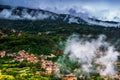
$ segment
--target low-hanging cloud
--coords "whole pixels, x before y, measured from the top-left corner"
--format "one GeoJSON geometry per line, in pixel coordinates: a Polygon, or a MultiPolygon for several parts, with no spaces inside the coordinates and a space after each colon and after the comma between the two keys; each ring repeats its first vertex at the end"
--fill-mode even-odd
{"type": "Polygon", "coordinates": [[[119,22],[120,21],[120,17],[119,12],[120,14],[119,5],[118,3],[120,2],[119,0],[110,0],[112,1],[106,0],[102,0],[98,1],[94,0],[49,0],[51,1],[47,0],[14,0],[16,1],[8,0],[1,0],[0,3],[1,4],[15,6],[21,6],[33,8],[37,8],[37,9],[39,8],[51,11],[58,13],[69,13],[69,11],[71,8],[75,9],[78,14],[81,13],[87,14],[88,17],[94,17],[101,20],[108,21],[115,21],[119,22]],[[61,7],[62,5],[62,9],[61,7]]]}
{"type": "MultiPolygon", "coordinates": [[[[19,19],[19,20],[22,20],[22,19],[28,19],[28,20],[43,20],[43,19],[46,19],[52,16],[52,14],[49,13],[44,13],[44,14],[41,12],[40,11],[32,11],[29,13],[27,9],[23,9],[22,11],[18,10],[17,9],[15,10],[18,14],[16,14],[14,13],[14,8],[13,9],[3,9],[2,11],[0,11],[0,18],[3,18],[4,19],[18,20],[19,19]],[[20,15],[19,15],[20,14],[20,15]]],[[[53,16],[54,17],[54,16],[53,16]]]]}
{"type": "Polygon", "coordinates": [[[114,46],[111,46],[110,43],[109,43],[105,41],[105,37],[104,35],[100,35],[97,39],[92,39],[91,41],[85,40],[81,38],[81,39],[77,36],[79,35],[73,35],[69,37],[66,43],[65,49],[64,52],[65,55],[69,55],[70,59],[76,61],[77,61],[81,64],[82,64],[81,68],[79,68],[83,71],[81,72],[89,73],[87,74],[92,73],[99,73],[100,75],[107,76],[111,76],[116,74],[117,72],[116,66],[115,64],[117,60],[117,58],[119,54],[117,51],[116,52],[114,46]]]}

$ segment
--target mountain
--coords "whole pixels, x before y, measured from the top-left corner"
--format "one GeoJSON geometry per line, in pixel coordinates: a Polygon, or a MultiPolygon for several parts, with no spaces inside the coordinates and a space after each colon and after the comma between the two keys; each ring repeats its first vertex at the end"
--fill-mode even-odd
{"type": "MultiPolygon", "coordinates": [[[[48,11],[40,9],[33,9],[22,7],[15,7],[5,6],[1,5],[0,8],[0,27],[5,28],[5,30],[1,29],[0,34],[0,36],[6,37],[5,39],[9,36],[11,41],[11,37],[16,37],[16,35],[20,36],[23,32],[24,37],[26,37],[25,33],[26,34],[33,35],[41,36],[45,36],[43,37],[45,38],[49,36],[54,38],[54,40],[66,37],[73,34],[79,34],[84,36],[85,35],[91,35],[96,36],[101,34],[105,34],[109,40],[113,43],[119,42],[120,43],[119,39],[120,37],[120,28],[116,27],[109,27],[99,26],[98,23],[114,24],[119,24],[119,22],[115,22],[103,21],[93,18],[88,18],[86,15],[82,14],[77,16],[72,14],[58,14],[48,11]],[[90,21],[94,23],[94,24],[91,24],[90,21]],[[46,15],[49,17],[44,17],[46,15]],[[95,26],[95,21],[97,23],[95,26]],[[40,18],[43,17],[45,18],[40,18]],[[12,31],[13,33],[10,32],[12,31]],[[27,16],[28,15],[30,16],[27,16]],[[76,22],[77,21],[79,22],[76,22]],[[10,31],[7,31],[8,30],[10,31]],[[116,41],[117,40],[119,41],[116,41]]],[[[20,44],[24,44],[26,42],[22,42],[21,40],[20,44]]],[[[3,45],[1,46],[2,50],[4,48],[3,45]]],[[[13,46],[13,44],[9,44],[12,46],[13,46]]],[[[19,40],[20,39],[15,39],[15,40],[19,40]]],[[[19,41],[18,41],[18,45],[19,45],[19,41]]],[[[9,38],[8,40],[5,41],[9,41],[9,38]]],[[[3,38],[2,41],[4,41],[3,38]]],[[[28,40],[26,39],[25,39],[26,41],[28,40]]],[[[120,45],[120,44],[116,44],[119,45],[120,45]]],[[[6,48],[7,49],[10,47],[6,48]]],[[[6,43],[5,45],[7,45],[6,43]]]]}
{"type": "MultiPolygon", "coordinates": [[[[105,19],[102,18],[106,18],[102,16],[100,14],[99,17],[90,16],[90,14],[83,10],[83,12],[78,12],[72,8],[71,9],[70,8],[68,12],[71,15],[82,18],[83,20],[86,21],[89,25],[100,25],[100,26],[105,26],[105,27],[119,27],[120,26],[120,22],[118,22],[119,21],[119,17],[116,16],[116,17],[114,17],[116,19],[112,21],[107,21],[108,19],[105,20],[105,19]],[[116,20],[117,19],[117,20],[116,20]]],[[[109,17],[106,15],[106,17],[109,17]]]]}
{"type": "Polygon", "coordinates": [[[0,5],[0,18],[3,19],[18,20],[43,20],[47,19],[46,20],[54,21],[65,22],[70,23],[74,23],[83,24],[87,22],[82,19],[78,17],[73,16],[68,14],[58,14],[48,11],[40,9],[34,9],[23,7],[12,7],[8,6],[0,5]]]}
{"type": "Polygon", "coordinates": [[[106,21],[98,20],[97,18],[93,17],[90,18],[87,14],[83,13],[76,13],[76,11],[72,9],[70,9],[68,14],[61,14],[45,10],[39,9],[35,9],[23,7],[13,7],[6,5],[0,5],[0,19],[4,19],[15,20],[42,20],[51,21],[49,22],[53,21],[57,22],[70,23],[84,24],[91,25],[98,25],[108,27],[119,27],[120,25],[120,23],[119,22],[111,21],[106,21]]]}

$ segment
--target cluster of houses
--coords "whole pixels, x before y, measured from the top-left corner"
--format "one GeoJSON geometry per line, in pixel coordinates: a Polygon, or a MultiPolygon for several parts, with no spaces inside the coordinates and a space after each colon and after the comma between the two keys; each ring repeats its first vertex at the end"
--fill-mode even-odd
{"type": "Polygon", "coordinates": [[[53,61],[42,60],[41,63],[41,68],[44,69],[46,74],[53,74],[60,71],[59,70],[59,69],[57,64],[52,62],[53,61]]]}
{"type": "MultiPolygon", "coordinates": [[[[49,60],[47,60],[47,58],[51,58],[56,57],[56,56],[52,54],[50,55],[42,55],[40,56],[41,60],[40,59],[41,63],[41,67],[39,68],[42,68],[44,73],[47,74],[51,74],[49,75],[53,74],[60,73],[59,64],[53,62],[49,60]]],[[[16,53],[12,53],[6,54],[6,52],[4,51],[0,52],[0,57],[2,58],[6,56],[7,54],[8,57],[12,57],[14,60],[15,61],[19,61],[20,62],[25,61],[34,62],[32,63],[36,63],[40,60],[33,54],[30,54],[27,52],[23,50],[20,51],[16,53]]],[[[62,77],[61,75],[62,80],[77,80],[77,77],[73,74],[66,74],[62,75],[61,73],[62,77]]],[[[120,75],[116,75],[115,77],[114,75],[114,80],[115,78],[119,80],[120,80],[120,75]]],[[[85,77],[81,75],[80,75],[79,79],[83,79],[85,77]]],[[[98,54],[98,55],[102,53],[98,51],[98,52],[95,53],[98,54]]],[[[118,66],[118,68],[120,64],[119,60],[117,64],[118,66]]],[[[108,78],[104,78],[104,80],[108,80],[108,78]]],[[[78,69],[75,70],[76,72],[80,70],[78,69]]],[[[120,57],[118,57],[119,58],[120,60],[120,57]]]]}
{"type": "Polygon", "coordinates": [[[33,54],[28,54],[30,53],[23,51],[25,50],[22,50],[18,52],[16,58],[15,56],[14,60],[19,61],[21,62],[26,60],[27,61],[36,63],[40,60],[33,54]]]}
{"type": "MultiPolygon", "coordinates": [[[[49,57],[55,57],[52,53],[50,56],[42,55],[41,56],[41,68],[44,69],[46,75],[47,74],[51,74],[49,75],[53,74],[61,72],[60,71],[59,67],[57,66],[60,64],[54,63],[51,61],[45,60],[49,57]]],[[[63,74],[65,75],[60,74],[60,75],[62,79],[63,80],[77,80],[77,77],[75,75],[71,74],[65,74],[67,75],[63,74]]]]}
{"type": "Polygon", "coordinates": [[[57,57],[55,55],[51,54],[50,56],[42,55],[40,56],[41,60],[41,68],[44,69],[46,74],[53,74],[60,71],[59,70],[59,69],[57,64],[51,61],[45,60],[49,57],[57,57]]]}
{"type": "Polygon", "coordinates": [[[36,63],[40,60],[33,54],[30,54],[27,52],[23,50],[22,50],[17,53],[10,53],[6,55],[9,57],[13,57],[14,59],[12,60],[22,62],[23,61],[27,61],[36,63]]]}

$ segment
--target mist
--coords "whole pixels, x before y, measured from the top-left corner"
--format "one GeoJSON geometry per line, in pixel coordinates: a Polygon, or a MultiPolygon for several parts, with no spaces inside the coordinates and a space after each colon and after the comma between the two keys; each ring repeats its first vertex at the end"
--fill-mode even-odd
{"type": "Polygon", "coordinates": [[[60,13],[65,14],[70,14],[69,10],[72,9],[74,9],[76,12],[76,14],[73,15],[77,16],[79,15],[75,15],[77,14],[81,15],[82,14],[83,16],[87,14],[87,17],[90,17],[105,21],[114,21],[119,22],[120,20],[120,14],[119,16],[120,11],[119,0],[110,0],[112,1],[106,0],[102,0],[98,1],[94,0],[50,0],[52,1],[46,0],[14,0],[16,1],[8,0],[1,0],[0,4],[5,5],[16,6],[14,7],[18,6],[27,7],[29,8],[42,9],[57,13],[62,14],[60,13]],[[62,9],[61,7],[62,5],[62,9]]]}
{"type": "MultiPolygon", "coordinates": [[[[78,73],[86,73],[84,74],[89,75],[91,73],[98,73],[103,76],[113,76],[117,74],[117,68],[116,64],[119,53],[116,51],[115,50],[114,46],[109,43],[105,41],[106,37],[105,35],[99,35],[97,39],[89,39],[91,40],[87,39],[88,38],[90,37],[86,36],[86,39],[82,38],[79,37],[79,35],[73,35],[69,37],[68,38],[65,44],[64,54],[65,55],[63,56],[68,55],[68,57],[69,57],[71,61],[76,62],[74,61],[79,62],[77,63],[82,65],[78,67],[80,68],[79,69],[78,73]]],[[[68,68],[69,66],[73,66],[75,65],[70,65],[70,63],[67,64],[69,64],[68,68]]],[[[61,62],[61,66],[64,63],[66,63],[64,62],[62,63],[61,62]]],[[[64,66],[66,64],[63,65],[64,66]]]]}
{"type": "Polygon", "coordinates": [[[27,9],[23,9],[22,11],[18,10],[16,10],[18,14],[12,13],[14,12],[14,8],[10,9],[3,9],[0,13],[0,18],[6,19],[17,20],[19,19],[20,20],[26,19],[31,20],[41,20],[49,18],[49,17],[52,15],[47,13],[43,14],[42,12],[38,11],[31,11],[31,14],[30,12],[29,14],[27,9]],[[21,15],[18,15],[19,14],[21,15]]]}

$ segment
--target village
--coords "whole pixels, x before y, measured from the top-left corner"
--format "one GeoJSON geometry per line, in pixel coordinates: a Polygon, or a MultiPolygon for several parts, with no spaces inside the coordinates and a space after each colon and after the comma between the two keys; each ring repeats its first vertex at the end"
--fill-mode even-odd
{"type": "MultiPolygon", "coordinates": [[[[50,60],[47,60],[47,58],[51,58],[56,57],[54,54],[48,55],[40,55],[38,59],[38,56],[37,56],[33,54],[31,54],[27,52],[24,50],[20,50],[19,52],[15,53],[10,53],[8,54],[4,51],[0,52],[0,58],[4,58],[6,56],[10,58],[14,58],[12,60],[13,62],[17,61],[21,63],[22,62],[26,61],[30,63],[39,63],[42,65],[39,65],[40,70],[38,70],[40,71],[36,70],[35,74],[40,75],[50,75],[57,74],[58,72],[60,80],[86,80],[86,77],[83,75],[82,74],[78,77],[76,76],[72,73],[66,74],[62,74],[60,73],[59,64],[50,60]]],[[[112,76],[110,80],[116,80],[120,80],[120,75],[118,74],[119,75],[112,76]]],[[[96,80],[94,79],[95,77],[95,76],[91,76],[90,80],[96,80]]],[[[103,77],[103,79],[101,80],[109,80],[107,77],[103,77]]],[[[118,60],[117,65],[119,67],[120,67],[120,63],[118,60]]],[[[76,69],[76,73],[78,70],[79,69],[76,69]]],[[[3,73],[0,73],[0,77],[1,75],[3,73]]]]}

